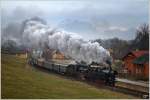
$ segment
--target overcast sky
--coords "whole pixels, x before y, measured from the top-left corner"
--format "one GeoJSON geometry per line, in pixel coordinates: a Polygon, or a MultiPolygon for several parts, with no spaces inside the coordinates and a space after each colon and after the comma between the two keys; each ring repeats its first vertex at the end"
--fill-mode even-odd
{"type": "Polygon", "coordinates": [[[63,29],[67,31],[74,32],[78,33],[79,34],[87,39],[95,39],[99,38],[104,39],[116,37],[129,40],[134,38],[136,29],[138,26],[148,22],[148,0],[88,0],[64,0],[34,1],[12,1],[2,0],[1,3],[2,18],[1,23],[2,21],[2,27],[5,27],[8,23],[13,22],[19,22],[23,20],[28,18],[37,16],[42,18],[51,26],[63,29]]]}

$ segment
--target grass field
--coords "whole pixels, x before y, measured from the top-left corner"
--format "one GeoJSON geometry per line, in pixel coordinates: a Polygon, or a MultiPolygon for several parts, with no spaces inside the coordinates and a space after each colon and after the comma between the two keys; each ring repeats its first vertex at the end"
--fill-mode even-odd
{"type": "Polygon", "coordinates": [[[98,89],[93,86],[88,85],[85,83],[73,80],[71,80],[61,77],[58,75],[46,73],[42,71],[34,69],[34,68],[26,64],[26,60],[22,58],[20,58],[10,55],[2,54],[1,60],[1,68],[2,72],[1,77],[2,98],[53,98],[51,99],[55,98],[59,99],[60,98],[73,98],[79,99],[84,98],[84,99],[93,98],[93,99],[100,98],[125,98],[134,98],[134,97],[120,93],[115,92],[108,90],[102,89],[98,89]]]}

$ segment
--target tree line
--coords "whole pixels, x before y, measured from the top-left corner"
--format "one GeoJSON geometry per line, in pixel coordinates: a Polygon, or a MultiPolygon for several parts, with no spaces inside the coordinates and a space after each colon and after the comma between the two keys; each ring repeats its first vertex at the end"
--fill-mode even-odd
{"type": "Polygon", "coordinates": [[[136,37],[132,40],[123,40],[116,38],[109,39],[105,40],[99,39],[93,40],[97,42],[102,46],[107,49],[111,51],[111,53],[112,57],[116,59],[120,59],[128,53],[128,52],[138,50],[149,50],[149,26],[148,24],[144,24],[140,26],[136,31],[136,37]]]}
{"type": "MultiPolygon", "coordinates": [[[[106,39],[108,40],[97,39],[92,42],[96,42],[95,41],[97,42],[102,46],[107,49],[111,51],[111,54],[114,59],[120,59],[129,52],[131,51],[140,50],[149,50],[149,26],[148,24],[144,24],[140,26],[136,31],[136,35],[135,39],[131,40],[127,41],[129,40],[122,40],[118,38],[106,39]]],[[[17,45],[16,41],[10,40],[6,40],[8,41],[3,42],[1,46],[2,52],[6,51],[9,52],[13,52],[17,50],[17,51],[26,48],[26,46],[24,45],[17,45]]]]}

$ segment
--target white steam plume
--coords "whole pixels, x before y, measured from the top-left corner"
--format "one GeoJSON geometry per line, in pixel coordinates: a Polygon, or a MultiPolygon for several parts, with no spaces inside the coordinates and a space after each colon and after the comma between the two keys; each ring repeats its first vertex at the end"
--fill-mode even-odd
{"type": "Polygon", "coordinates": [[[83,61],[89,64],[93,62],[102,63],[107,61],[105,60],[110,60],[110,55],[108,51],[101,46],[96,42],[92,43],[87,41],[85,41],[78,35],[74,33],[71,33],[63,31],[53,31],[53,28],[50,27],[41,23],[40,21],[28,20],[30,21],[26,22],[25,28],[23,34],[23,38],[26,43],[27,44],[31,46],[37,46],[38,48],[39,43],[42,44],[43,44],[46,42],[50,48],[59,50],[67,56],[68,56],[79,62],[83,61]]]}

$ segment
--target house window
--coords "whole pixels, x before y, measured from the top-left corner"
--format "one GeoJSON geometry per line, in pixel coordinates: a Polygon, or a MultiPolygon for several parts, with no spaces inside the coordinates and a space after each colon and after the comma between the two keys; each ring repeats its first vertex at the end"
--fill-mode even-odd
{"type": "Polygon", "coordinates": [[[143,65],[137,65],[136,70],[136,74],[141,74],[142,72],[143,65]]]}
{"type": "Polygon", "coordinates": [[[136,74],[139,74],[139,68],[137,66],[136,70],[136,74]]]}
{"type": "Polygon", "coordinates": [[[131,74],[131,70],[129,70],[129,74],[131,74]]]}

